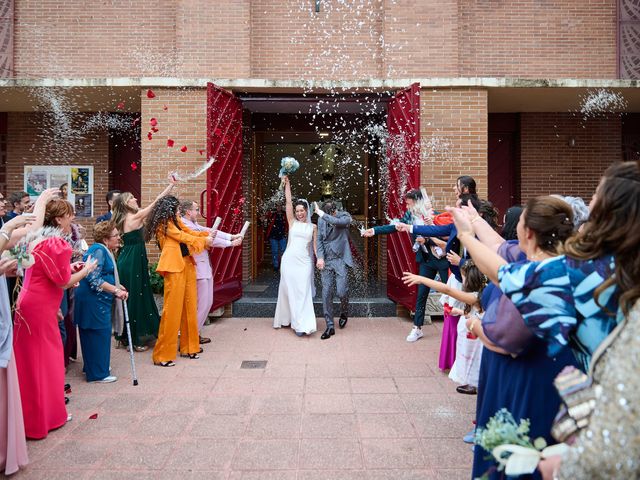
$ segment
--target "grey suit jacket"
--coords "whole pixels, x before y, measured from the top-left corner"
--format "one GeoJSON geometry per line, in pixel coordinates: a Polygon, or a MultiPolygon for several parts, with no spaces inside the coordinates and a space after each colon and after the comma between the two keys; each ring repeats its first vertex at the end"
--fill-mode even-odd
{"type": "Polygon", "coordinates": [[[326,214],[318,219],[317,257],[328,262],[333,260],[340,259],[349,267],[353,267],[353,260],[351,252],[349,229],[352,220],[350,214],[344,211],[340,211],[334,216],[326,214]]]}

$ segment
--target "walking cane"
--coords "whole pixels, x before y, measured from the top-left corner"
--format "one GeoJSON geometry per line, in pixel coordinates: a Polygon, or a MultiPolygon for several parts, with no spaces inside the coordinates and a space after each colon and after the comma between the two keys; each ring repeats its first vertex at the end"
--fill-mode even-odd
{"type": "Polygon", "coordinates": [[[123,307],[124,317],[124,321],[127,333],[128,342],[130,355],[130,359],[132,374],[133,382],[133,386],[137,386],[138,382],[135,364],[134,353],[134,347],[132,341],[131,331],[129,318],[127,305],[125,300],[121,301],[123,307]]]}

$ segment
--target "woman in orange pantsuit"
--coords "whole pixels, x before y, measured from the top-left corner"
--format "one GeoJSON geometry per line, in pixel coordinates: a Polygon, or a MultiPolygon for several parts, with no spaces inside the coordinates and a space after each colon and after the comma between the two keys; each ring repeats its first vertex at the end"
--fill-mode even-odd
{"type": "Polygon", "coordinates": [[[178,214],[180,202],[175,196],[166,196],[159,200],[152,212],[145,233],[145,241],[150,241],[154,235],[161,251],[157,272],[164,276],[164,305],[159,328],[158,339],[153,351],[153,361],[155,365],[165,367],[175,366],[174,361],[178,347],[178,332],[180,332],[180,355],[196,360],[200,351],[197,317],[197,296],[195,263],[191,255],[198,253],[212,246],[213,238],[208,231],[196,232],[191,230],[182,223],[178,214]]]}

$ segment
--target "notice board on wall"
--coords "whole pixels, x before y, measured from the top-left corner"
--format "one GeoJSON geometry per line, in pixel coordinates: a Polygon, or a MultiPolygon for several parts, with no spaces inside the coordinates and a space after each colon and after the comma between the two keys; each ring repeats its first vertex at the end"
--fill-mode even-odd
{"type": "Polygon", "coordinates": [[[29,195],[33,202],[46,188],[58,188],[66,195],[66,199],[74,206],[77,217],[93,217],[94,181],[94,175],[93,166],[60,165],[56,166],[35,165],[24,167],[24,189],[29,195]]]}

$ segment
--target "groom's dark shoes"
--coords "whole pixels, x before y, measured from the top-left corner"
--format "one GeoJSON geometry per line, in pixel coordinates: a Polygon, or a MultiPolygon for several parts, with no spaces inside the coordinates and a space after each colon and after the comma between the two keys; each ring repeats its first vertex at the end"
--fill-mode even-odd
{"type": "Polygon", "coordinates": [[[341,315],[341,316],[338,323],[339,323],[339,326],[341,329],[345,327],[347,323],[348,319],[345,315],[341,315]]]}
{"type": "Polygon", "coordinates": [[[321,338],[322,340],[327,339],[334,335],[335,333],[335,329],[331,327],[332,328],[327,328],[321,336],[321,338]]]}

